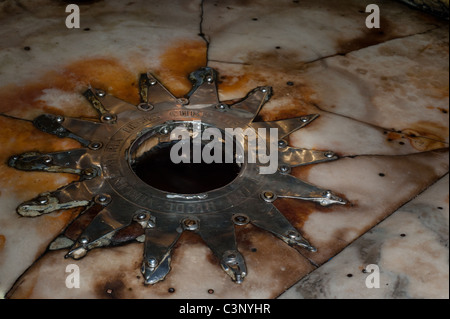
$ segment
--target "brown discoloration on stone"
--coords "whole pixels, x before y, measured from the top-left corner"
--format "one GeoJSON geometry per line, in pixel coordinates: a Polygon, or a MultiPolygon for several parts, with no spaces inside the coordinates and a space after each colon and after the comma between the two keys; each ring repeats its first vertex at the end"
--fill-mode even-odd
{"type": "MultiPolygon", "coordinates": [[[[82,210],[81,208],[75,208],[77,209],[72,209],[55,212],[36,218],[37,228],[39,232],[43,235],[50,233],[56,233],[60,232],[73,220],[79,215],[82,210]]],[[[38,256],[41,254],[39,251],[38,256]]]]}
{"type": "Polygon", "coordinates": [[[96,290],[99,298],[112,299],[116,299],[129,298],[128,292],[126,288],[126,284],[123,282],[124,278],[112,278],[103,283],[99,282],[96,286],[96,290]]]}
{"type": "Polygon", "coordinates": [[[161,62],[159,68],[154,72],[168,89],[177,97],[181,97],[188,93],[192,85],[188,78],[190,73],[206,65],[206,45],[204,41],[177,41],[166,48],[165,52],[159,57],[161,62]]]}
{"type": "MultiPolygon", "coordinates": [[[[346,39],[342,39],[338,40],[337,51],[338,54],[342,55],[368,47],[378,44],[382,43],[390,39],[395,38],[395,30],[391,27],[391,23],[382,16],[384,15],[380,15],[380,28],[363,28],[363,34],[359,37],[348,40],[346,39]]],[[[362,23],[365,23],[364,19],[362,19],[362,23]]]]}
{"type": "MultiPolygon", "coordinates": [[[[58,72],[49,72],[40,76],[37,80],[21,85],[8,85],[0,88],[0,97],[3,101],[0,111],[2,113],[13,114],[17,116],[34,117],[41,113],[45,113],[62,114],[61,110],[47,105],[41,98],[45,94],[44,90],[49,89],[57,89],[64,93],[81,93],[90,86],[101,89],[122,99],[131,103],[137,104],[139,101],[138,97],[137,76],[135,73],[128,70],[118,61],[112,58],[92,58],[73,62],[63,68],[58,72]]],[[[93,117],[97,116],[96,112],[90,107],[89,103],[80,102],[76,107],[72,107],[64,112],[64,116],[78,116],[93,117]]]]}
{"type": "Polygon", "coordinates": [[[320,206],[320,205],[315,203],[293,199],[284,198],[282,199],[278,199],[274,204],[283,214],[295,228],[300,229],[302,228],[304,224],[308,219],[309,215],[317,211],[331,213],[333,212],[333,208],[320,206]]]}
{"type": "MultiPolygon", "coordinates": [[[[294,277],[303,276],[312,271],[314,267],[293,248],[289,246],[270,233],[248,224],[248,225],[237,228],[237,238],[238,246],[246,261],[249,273],[249,277],[245,280],[251,281],[250,285],[257,286],[258,282],[254,276],[263,276],[267,278],[277,278],[271,283],[273,289],[268,289],[271,293],[270,299],[276,297],[278,293],[283,291],[295,283],[294,277]]],[[[268,284],[265,280],[263,284],[268,284]]]]}
{"type": "Polygon", "coordinates": [[[0,235],[0,252],[4,249],[6,241],[6,236],[1,234],[0,235]]]}
{"type": "Polygon", "coordinates": [[[448,125],[446,126],[433,122],[423,121],[418,121],[420,122],[415,122],[412,126],[402,130],[405,134],[417,136],[424,137],[428,138],[437,142],[440,141],[444,141],[449,135],[449,129],[448,125]]]}

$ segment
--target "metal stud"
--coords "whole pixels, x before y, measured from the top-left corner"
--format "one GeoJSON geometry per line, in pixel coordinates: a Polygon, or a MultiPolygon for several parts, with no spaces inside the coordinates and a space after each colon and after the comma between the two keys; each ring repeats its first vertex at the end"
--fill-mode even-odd
{"type": "Polygon", "coordinates": [[[309,118],[305,116],[304,116],[300,118],[300,122],[301,120],[304,124],[305,123],[309,121],[309,118]]]}
{"type": "Polygon", "coordinates": [[[95,197],[95,202],[99,204],[104,205],[108,204],[111,200],[111,197],[109,195],[105,194],[100,194],[95,197]]]}
{"type": "Polygon", "coordinates": [[[47,155],[45,155],[42,159],[45,164],[50,164],[53,160],[53,158],[51,156],[47,155]]]}
{"type": "Polygon", "coordinates": [[[228,109],[228,105],[223,103],[216,105],[216,109],[218,109],[220,111],[226,111],[228,109]]]}
{"type": "Polygon", "coordinates": [[[275,201],[277,197],[273,192],[269,191],[266,191],[261,194],[262,199],[266,201],[267,202],[271,202],[275,201]]]}
{"type": "Polygon", "coordinates": [[[279,169],[282,174],[286,174],[290,173],[291,169],[291,167],[287,165],[281,165],[279,168],[279,169]]]}
{"type": "Polygon", "coordinates": [[[104,145],[100,142],[92,142],[88,147],[93,150],[97,150],[101,148],[104,145]]]}
{"type": "Polygon", "coordinates": [[[182,105],[187,105],[189,104],[189,100],[186,98],[180,98],[176,100],[178,101],[177,102],[181,104],[182,105]]]}
{"type": "Polygon", "coordinates": [[[96,170],[93,168],[88,168],[84,170],[83,170],[82,174],[87,178],[93,178],[95,176],[96,170]]]}
{"type": "Polygon", "coordinates": [[[284,140],[279,140],[278,143],[278,147],[281,148],[285,148],[287,146],[287,142],[284,140]]]}
{"type": "Polygon", "coordinates": [[[287,238],[288,237],[292,239],[296,239],[299,238],[299,233],[295,231],[291,231],[293,230],[289,231],[287,234],[287,238]]]}
{"type": "Polygon", "coordinates": [[[101,116],[101,121],[104,122],[109,123],[114,121],[118,118],[113,114],[107,113],[101,116]]]}
{"type": "Polygon", "coordinates": [[[250,218],[247,216],[243,214],[235,214],[232,219],[235,224],[239,226],[245,225],[249,223],[250,222],[250,218]]]}
{"type": "Polygon", "coordinates": [[[198,221],[195,219],[187,218],[183,220],[183,225],[185,229],[190,230],[196,230],[198,227],[198,221]]]}
{"type": "Polygon", "coordinates": [[[157,258],[152,257],[148,259],[147,262],[148,267],[153,268],[155,268],[158,264],[157,260],[155,259],[157,258]]]}
{"type": "Polygon", "coordinates": [[[165,126],[163,126],[160,131],[161,134],[166,135],[170,133],[170,131],[169,127],[165,126]]]}
{"type": "Polygon", "coordinates": [[[331,151],[328,151],[324,153],[325,157],[330,158],[334,157],[335,155],[335,153],[331,151]]]}
{"type": "Polygon", "coordinates": [[[49,200],[48,201],[48,197],[44,196],[42,196],[38,198],[37,201],[39,204],[43,205],[48,204],[49,200]]]}
{"type": "Polygon", "coordinates": [[[137,107],[138,109],[142,111],[147,111],[145,112],[152,110],[154,108],[153,105],[146,103],[140,103],[137,107]]]}

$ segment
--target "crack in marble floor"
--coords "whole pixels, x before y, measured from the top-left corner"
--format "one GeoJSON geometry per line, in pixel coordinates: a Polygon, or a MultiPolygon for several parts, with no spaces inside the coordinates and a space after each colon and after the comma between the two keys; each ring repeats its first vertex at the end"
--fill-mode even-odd
{"type": "Polygon", "coordinates": [[[207,39],[207,35],[205,34],[203,29],[204,15],[205,14],[204,7],[204,1],[206,0],[201,0],[200,7],[200,17],[199,30],[199,34],[198,34],[204,41],[206,45],[206,62],[205,66],[207,67],[208,66],[210,61],[209,56],[209,54],[210,40],[207,39]]]}
{"type": "Polygon", "coordinates": [[[304,62],[305,65],[312,64],[318,62],[322,62],[326,63],[327,59],[339,56],[346,56],[352,53],[367,49],[376,46],[383,44],[390,43],[388,42],[404,39],[419,35],[423,35],[438,29],[439,29],[443,28],[440,26],[434,25],[434,28],[431,28],[427,30],[410,34],[389,39],[376,43],[366,46],[354,50],[350,50],[345,52],[337,52],[337,53],[321,57],[318,53],[319,57],[319,58],[304,62]]]}
{"type": "MultiPolygon", "coordinates": [[[[316,107],[319,111],[347,119],[360,123],[367,126],[382,130],[385,132],[389,132],[402,134],[401,129],[400,131],[393,128],[389,129],[385,127],[380,126],[373,123],[367,122],[360,119],[354,118],[347,115],[332,111],[324,109],[317,104],[318,103],[313,103],[313,106],[316,107]]],[[[417,135],[413,138],[418,138],[425,139],[430,141],[439,142],[446,145],[449,145],[450,143],[442,139],[443,140],[436,139],[426,136],[421,135],[417,135]]],[[[370,155],[377,155],[375,154],[367,154],[370,155]]]]}

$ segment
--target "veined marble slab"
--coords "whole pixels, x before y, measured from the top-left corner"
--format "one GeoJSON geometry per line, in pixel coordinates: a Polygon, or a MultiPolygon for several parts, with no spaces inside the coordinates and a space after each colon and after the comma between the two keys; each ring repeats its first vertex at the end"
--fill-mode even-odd
{"type": "Polygon", "coordinates": [[[449,279],[448,260],[449,193],[448,186],[449,181],[448,174],[423,193],[399,209],[392,215],[373,228],[344,249],[341,253],[307,276],[280,296],[280,298],[413,298],[419,299],[428,298],[449,298],[448,283],[449,279]],[[369,265],[378,267],[379,275],[377,281],[379,287],[373,287],[374,279],[368,277],[373,275],[373,270],[367,271],[369,265]]]}
{"type": "MultiPolygon", "coordinates": [[[[0,3],[1,34],[0,55],[0,233],[0,295],[10,298],[274,298],[310,273],[313,278],[332,256],[336,261],[342,250],[383,220],[392,222],[393,229],[400,221],[393,212],[448,173],[448,23],[392,1],[381,1],[381,30],[367,30],[365,7],[370,1],[343,0],[338,2],[322,1],[173,1],[168,4],[156,1],[106,1],[81,5],[81,29],[64,28],[65,4],[43,0],[39,2],[22,1],[20,6],[9,0],[0,3]],[[193,234],[184,234],[174,250],[171,272],[163,282],[153,286],[144,286],[140,270],[143,246],[139,243],[93,250],[82,260],[63,259],[66,251],[48,251],[47,246],[79,214],[80,210],[65,211],[30,219],[19,217],[14,210],[19,204],[39,194],[65,185],[74,179],[72,175],[24,172],[9,168],[6,163],[10,156],[28,151],[48,152],[78,147],[76,142],[47,135],[34,128],[30,120],[45,112],[77,117],[94,117],[95,113],[80,93],[91,84],[133,104],[138,103],[137,79],[141,72],[152,71],[177,96],[181,97],[190,90],[189,73],[205,65],[218,69],[220,99],[225,100],[240,98],[256,86],[271,85],[275,94],[259,115],[262,120],[274,120],[316,113],[319,119],[289,137],[292,146],[334,151],[342,157],[338,161],[293,169],[292,174],[306,181],[337,192],[350,201],[346,206],[323,208],[315,204],[289,199],[278,200],[274,203],[319,251],[314,254],[292,248],[267,233],[249,225],[236,228],[238,245],[246,260],[249,273],[243,284],[235,285],[222,270],[206,245],[193,234]],[[68,264],[77,264],[81,272],[81,288],[69,290],[65,284],[68,264]]],[[[423,291],[396,254],[409,254],[416,241],[397,246],[388,239],[387,259],[373,261],[400,278],[411,276],[414,287],[405,294],[378,294],[379,297],[427,297],[446,295],[442,287],[426,286],[423,291]]],[[[313,293],[300,295],[291,288],[284,297],[322,297],[313,293]]],[[[349,255],[345,262],[358,264],[359,256],[349,255]]],[[[433,251],[439,246],[437,235],[428,247],[433,251]]],[[[436,183],[440,195],[449,189],[436,183]]],[[[436,267],[442,268],[443,258],[436,257],[436,267]]],[[[332,290],[334,276],[327,275],[332,290]]],[[[408,219],[413,232],[416,221],[408,219]]]]}

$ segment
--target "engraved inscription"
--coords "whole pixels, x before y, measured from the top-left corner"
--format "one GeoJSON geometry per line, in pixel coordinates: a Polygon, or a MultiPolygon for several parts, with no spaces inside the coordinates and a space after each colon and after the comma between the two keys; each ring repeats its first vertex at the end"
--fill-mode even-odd
{"type": "Polygon", "coordinates": [[[173,117],[201,117],[205,114],[201,111],[197,110],[174,110],[169,112],[169,115],[173,117]]]}
{"type": "Polygon", "coordinates": [[[121,195],[127,199],[135,203],[140,203],[144,205],[147,205],[151,206],[153,200],[146,195],[142,193],[137,191],[136,188],[129,184],[126,179],[122,178],[118,178],[113,180],[112,179],[111,185],[112,183],[113,188],[121,195]]]}
{"type": "Polygon", "coordinates": [[[121,139],[119,140],[111,140],[104,149],[108,152],[118,152],[122,144],[123,140],[121,139]]]}
{"type": "Polygon", "coordinates": [[[178,213],[191,214],[208,212],[212,212],[216,210],[215,204],[212,200],[207,202],[188,203],[172,202],[166,202],[166,207],[167,211],[178,213]]]}

